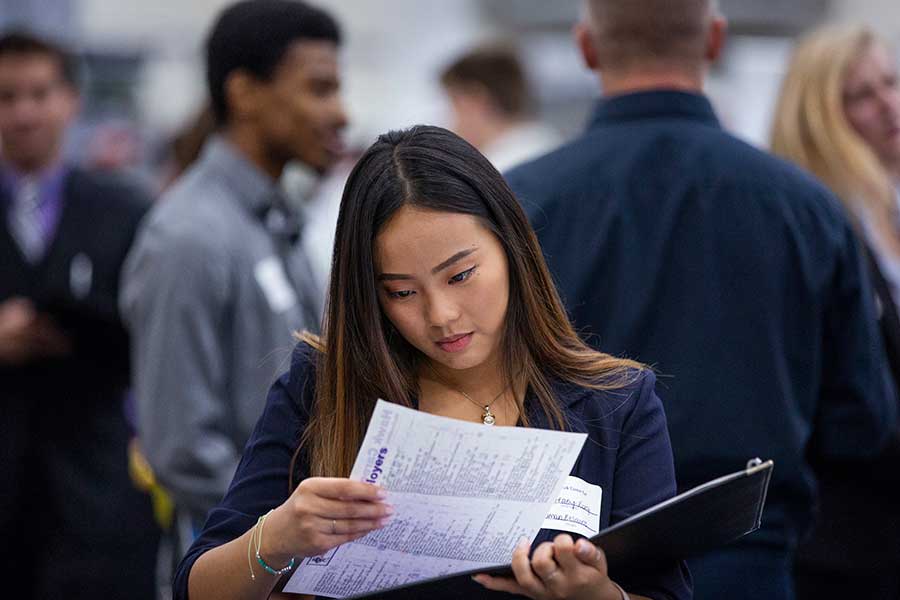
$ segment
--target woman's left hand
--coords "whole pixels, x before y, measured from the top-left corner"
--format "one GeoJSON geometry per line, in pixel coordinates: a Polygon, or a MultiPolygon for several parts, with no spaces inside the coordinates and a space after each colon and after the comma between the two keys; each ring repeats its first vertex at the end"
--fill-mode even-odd
{"type": "Polygon", "coordinates": [[[622,595],[618,588],[608,577],[604,552],[585,539],[580,539],[576,545],[568,534],[560,534],[552,542],[545,542],[538,546],[530,561],[528,556],[529,544],[523,540],[513,552],[512,567],[515,578],[497,577],[477,574],[474,579],[488,589],[524,595],[536,600],[566,599],[579,600],[622,600],[622,595]]]}

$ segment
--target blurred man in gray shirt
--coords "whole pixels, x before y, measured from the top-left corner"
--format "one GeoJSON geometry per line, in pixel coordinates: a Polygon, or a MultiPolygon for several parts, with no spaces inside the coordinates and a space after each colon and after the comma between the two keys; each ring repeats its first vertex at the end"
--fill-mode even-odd
{"type": "Polygon", "coordinates": [[[277,181],[287,161],[298,160],[323,173],[341,153],[340,132],[347,122],[340,98],[337,54],[340,36],[336,22],[325,12],[296,1],[273,0],[266,2],[240,2],[223,11],[215,25],[206,46],[209,91],[219,130],[208,142],[198,162],[172,186],[147,218],[126,264],[122,286],[122,311],[131,330],[140,439],[143,449],[161,484],[170,491],[178,508],[196,527],[227,489],[244,444],[264,406],[266,392],[293,345],[292,333],[299,329],[318,330],[321,311],[320,294],[298,241],[302,214],[280,193],[277,181]]]}

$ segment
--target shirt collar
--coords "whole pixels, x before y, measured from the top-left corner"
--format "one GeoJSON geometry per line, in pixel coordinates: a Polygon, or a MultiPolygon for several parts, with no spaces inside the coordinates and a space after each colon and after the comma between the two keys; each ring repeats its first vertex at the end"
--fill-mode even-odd
{"type": "Polygon", "coordinates": [[[69,170],[67,165],[62,162],[57,162],[35,174],[25,174],[8,163],[0,161],[0,187],[8,194],[10,199],[15,198],[21,185],[27,178],[36,179],[41,195],[42,201],[55,199],[61,196],[63,183],[69,170]]]}
{"type": "Polygon", "coordinates": [[[201,159],[202,163],[216,171],[218,175],[252,213],[260,214],[271,205],[280,192],[276,181],[247,159],[238,149],[221,135],[214,135],[205,145],[201,159]]]}
{"type": "Polygon", "coordinates": [[[607,97],[599,102],[589,122],[589,129],[607,124],[652,118],[670,118],[694,120],[715,127],[721,127],[710,101],[703,95],[696,93],[672,90],[655,90],[630,93],[607,97]]]}

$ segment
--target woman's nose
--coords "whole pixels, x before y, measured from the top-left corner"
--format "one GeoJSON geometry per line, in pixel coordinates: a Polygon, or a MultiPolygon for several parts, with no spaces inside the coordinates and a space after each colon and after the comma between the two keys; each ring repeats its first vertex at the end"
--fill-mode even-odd
{"type": "Polygon", "coordinates": [[[459,318],[459,309],[456,303],[446,295],[433,295],[428,300],[426,307],[426,318],[430,326],[439,327],[443,327],[455,321],[459,318]]]}

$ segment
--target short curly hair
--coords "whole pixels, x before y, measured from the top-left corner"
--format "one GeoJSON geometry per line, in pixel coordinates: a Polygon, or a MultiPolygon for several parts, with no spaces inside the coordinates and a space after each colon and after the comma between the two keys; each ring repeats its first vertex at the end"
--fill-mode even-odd
{"type": "Polygon", "coordinates": [[[290,46],[296,41],[309,40],[322,40],[340,44],[341,36],[338,24],[332,16],[323,10],[295,0],[245,0],[231,5],[220,14],[206,42],[207,81],[212,111],[219,126],[228,123],[229,109],[225,92],[225,85],[229,75],[235,70],[244,70],[261,80],[269,80],[290,46]]]}

